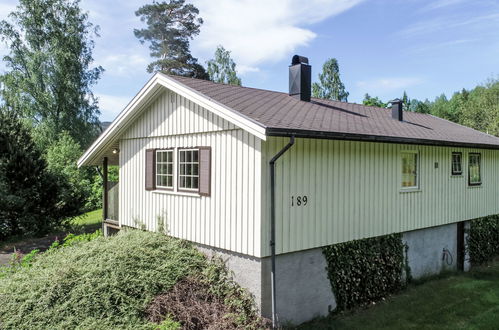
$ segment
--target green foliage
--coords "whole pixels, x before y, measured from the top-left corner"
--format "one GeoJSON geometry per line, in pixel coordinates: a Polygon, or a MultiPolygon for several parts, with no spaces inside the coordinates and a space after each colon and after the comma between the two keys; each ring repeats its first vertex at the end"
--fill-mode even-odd
{"type": "Polygon", "coordinates": [[[53,251],[59,248],[72,246],[81,242],[88,242],[103,236],[102,230],[98,229],[100,230],[97,230],[93,233],[85,233],[77,235],[71,233],[66,236],[61,243],[59,240],[54,241],[50,247],[49,247],[48,251],[53,251]]]}
{"type": "Polygon", "coordinates": [[[87,167],[83,168],[78,168],[76,164],[77,160],[82,155],[82,150],[78,142],[73,139],[67,132],[63,132],[55,142],[48,148],[46,156],[48,169],[61,185],[65,187],[61,192],[58,199],[61,204],[72,210],[72,214],[68,214],[68,216],[80,214],[82,212],[95,209],[100,206],[100,202],[102,197],[102,189],[99,196],[93,189],[93,185],[97,183],[102,187],[102,180],[95,176],[95,171],[91,168],[87,167]]]}
{"type": "Polygon", "coordinates": [[[401,234],[395,234],[384,236],[347,242],[333,245],[323,248],[323,253],[326,257],[328,274],[335,296],[338,310],[346,310],[365,305],[379,300],[392,293],[399,291],[404,285],[402,279],[405,265],[404,260],[404,247],[401,234]]]}
{"type": "Polygon", "coordinates": [[[0,322],[4,328],[38,329],[43,328],[59,329],[78,328],[119,329],[150,329],[152,325],[143,319],[143,312],[149,301],[156,295],[169,289],[179,280],[193,273],[199,272],[207,260],[188,243],[159,234],[134,230],[121,232],[111,238],[99,237],[91,241],[78,244],[39,255],[29,267],[8,275],[0,280],[0,322]]]}
{"type": "Polygon", "coordinates": [[[345,89],[345,87],[340,78],[339,67],[337,59],[333,58],[329,58],[323,65],[322,71],[319,75],[319,82],[313,83],[312,86],[312,96],[318,98],[334,100],[341,101],[347,101],[349,94],[345,89]]]}
{"type": "Polygon", "coordinates": [[[386,108],[388,107],[388,103],[384,103],[382,100],[377,97],[372,97],[368,94],[366,93],[362,102],[363,104],[364,105],[378,107],[382,108],[386,108]]]}
{"type": "Polygon", "coordinates": [[[29,119],[36,131],[37,141],[44,148],[57,138],[61,132],[66,131],[83,146],[87,146],[96,136],[99,113],[96,100],[91,90],[103,71],[101,67],[91,68],[93,43],[90,37],[96,35],[96,31],[88,20],[88,14],[81,12],[78,0],[20,0],[16,10],[9,15],[10,21],[0,21],[0,40],[5,41],[10,53],[2,58],[7,68],[6,74],[0,76],[0,84],[4,85],[0,95],[9,111],[13,111],[21,117],[29,119]]]}
{"type": "Polygon", "coordinates": [[[46,163],[38,149],[33,142],[29,133],[19,120],[10,112],[0,112],[0,239],[16,235],[33,235],[42,234],[62,223],[64,217],[69,211],[66,205],[58,204],[58,197],[64,185],[58,185],[57,181],[47,169],[46,163]]]}
{"type": "Polygon", "coordinates": [[[215,52],[215,58],[207,62],[207,71],[210,78],[214,82],[232,85],[236,85],[241,86],[241,79],[237,75],[236,68],[236,64],[230,56],[230,51],[226,50],[223,46],[218,46],[215,52]]]}
{"type": "Polygon", "coordinates": [[[205,70],[190,53],[189,45],[192,38],[199,34],[203,20],[198,17],[199,11],[193,4],[185,4],[185,0],[169,0],[145,5],[138,9],[135,14],[140,17],[141,21],[147,23],[147,28],[139,29],[134,30],[135,35],[141,43],[149,42],[150,55],[157,60],[149,64],[147,68],[147,72],[161,72],[169,74],[205,79],[209,79],[205,70]]]}
{"type": "Polygon", "coordinates": [[[489,262],[499,255],[499,215],[494,215],[472,220],[470,225],[469,234],[466,246],[470,256],[471,265],[478,265],[489,262]]]}
{"type": "Polygon", "coordinates": [[[176,321],[174,321],[170,318],[169,317],[159,324],[160,325],[152,323],[150,327],[151,327],[151,330],[175,330],[180,329],[182,328],[180,323],[176,321]]]}
{"type": "Polygon", "coordinates": [[[436,98],[434,102],[429,103],[429,110],[431,114],[496,136],[499,136],[499,79],[490,79],[486,82],[478,86],[471,90],[462,89],[461,91],[457,92],[449,99],[443,94],[436,98]]]}

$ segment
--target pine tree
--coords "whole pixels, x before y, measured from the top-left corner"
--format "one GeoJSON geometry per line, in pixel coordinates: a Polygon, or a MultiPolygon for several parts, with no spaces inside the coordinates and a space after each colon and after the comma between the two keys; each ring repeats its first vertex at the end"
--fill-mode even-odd
{"type": "Polygon", "coordinates": [[[192,56],[189,48],[192,38],[199,34],[203,20],[198,16],[199,11],[193,4],[185,4],[185,0],[169,0],[145,5],[138,9],[135,14],[140,17],[141,21],[147,23],[147,28],[139,29],[135,29],[134,33],[141,43],[149,42],[150,56],[157,59],[146,67],[148,72],[164,72],[162,73],[205,79],[210,79],[202,65],[198,64],[197,59],[192,56]]]}

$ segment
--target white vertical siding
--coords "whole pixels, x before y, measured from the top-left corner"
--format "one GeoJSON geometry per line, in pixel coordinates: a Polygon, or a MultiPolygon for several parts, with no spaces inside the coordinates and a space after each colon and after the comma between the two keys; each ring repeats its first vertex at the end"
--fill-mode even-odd
{"type": "MultiPolygon", "coordinates": [[[[296,144],[276,163],[276,251],[282,253],[311,248],[362,238],[435,226],[499,213],[499,151],[457,148],[326,140],[296,139],[296,144]],[[401,150],[418,150],[420,157],[420,191],[401,192],[401,165],[400,154],[401,150]],[[469,152],[480,152],[482,156],[482,185],[478,187],[468,187],[467,169],[469,152]],[[463,153],[463,176],[451,176],[451,154],[455,150],[463,153]],[[291,196],[308,196],[308,206],[291,207],[291,196]],[[433,165],[438,161],[438,169],[433,165]]],[[[262,255],[269,255],[269,195],[270,190],[268,161],[290,140],[286,138],[269,138],[262,146],[262,255]]]]}
{"type": "Polygon", "coordinates": [[[260,229],[260,205],[261,181],[259,177],[261,162],[261,140],[191,102],[171,92],[164,92],[150,105],[133,125],[126,131],[120,140],[120,224],[133,227],[144,225],[148,230],[155,231],[157,227],[157,216],[163,216],[170,235],[199,243],[256,256],[261,256],[260,229]],[[145,191],[145,150],[149,148],[173,148],[207,146],[212,147],[211,186],[211,196],[207,197],[150,191],[145,191]]]}
{"type": "Polygon", "coordinates": [[[139,117],[127,130],[122,136],[123,139],[164,136],[207,132],[236,129],[234,125],[191,101],[172,92],[166,90],[155,98],[148,108],[153,110],[146,110],[139,117]]]}

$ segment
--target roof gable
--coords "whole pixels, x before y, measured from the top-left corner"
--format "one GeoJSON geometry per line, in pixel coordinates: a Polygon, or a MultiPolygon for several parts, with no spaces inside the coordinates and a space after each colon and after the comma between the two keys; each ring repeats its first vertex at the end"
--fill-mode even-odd
{"type": "Polygon", "coordinates": [[[165,88],[172,91],[181,96],[192,101],[207,110],[263,140],[266,140],[265,130],[263,126],[257,122],[206,96],[173,79],[169,76],[157,72],[130,102],[111,124],[93,143],[80,158],[77,162],[78,166],[100,164],[102,158],[114,148],[118,139],[142,113],[142,110],[151,104],[155,99],[165,88]]]}

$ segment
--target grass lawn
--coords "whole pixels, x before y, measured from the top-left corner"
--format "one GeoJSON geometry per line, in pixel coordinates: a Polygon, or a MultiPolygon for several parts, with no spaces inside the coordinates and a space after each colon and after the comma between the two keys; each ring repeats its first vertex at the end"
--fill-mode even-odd
{"type": "Polygon", "coordinates": [[[411,285],[403,292],[364,310],[320,319],[301,325],[298,329],[499,329],[499,259],[487,266],[479,267],[467,273],[457,273],[422,283],[411,285]]]}
{"type": "Polygon", "coordinates": [[[84,231],[87,232],[92,232],[100,228],[102,224],[102,209],[96,209],[98,210],[91,211],[86,213],[79,217],[75,218],[72,222],[72,224],[79,226],[81,226],[84,231]]]}

